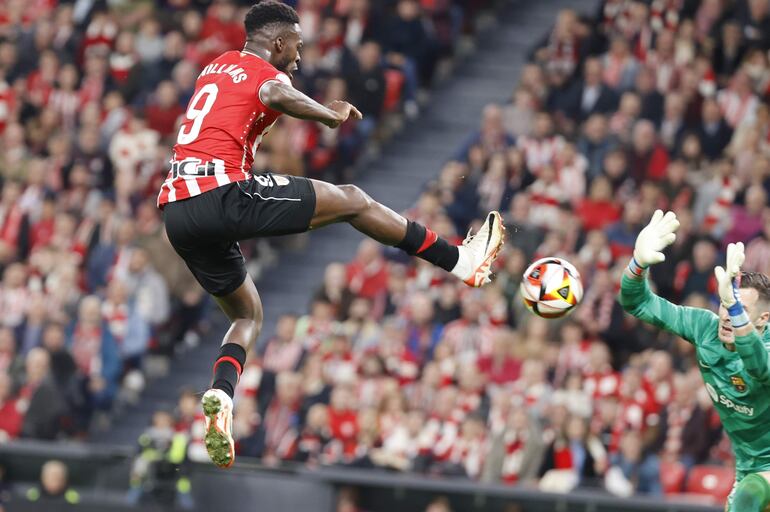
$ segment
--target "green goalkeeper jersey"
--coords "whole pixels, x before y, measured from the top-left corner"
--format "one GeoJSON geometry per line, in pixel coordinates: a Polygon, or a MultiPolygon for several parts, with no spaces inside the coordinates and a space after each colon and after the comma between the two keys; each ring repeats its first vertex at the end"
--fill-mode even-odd
{"type": "Polygon", "coordinates": [[[754,330],[749,335],[736,337],[735,343],[736,351],[727,350],[718,338],[718,316],[713,312],[703,309],[677,306],[651,292],[646,279],[633,279],[624,274],[621,285],[620,302],[625,310],[636,317],[681,337],[695,346],[699,368],[707,390],[719,414],[723,426],[731,441],[736,460],[737,480],[750,473],[770,470],[770,366],[768,354],[770,350],[770,337],[766,328],[761,336],[754,330]]]}

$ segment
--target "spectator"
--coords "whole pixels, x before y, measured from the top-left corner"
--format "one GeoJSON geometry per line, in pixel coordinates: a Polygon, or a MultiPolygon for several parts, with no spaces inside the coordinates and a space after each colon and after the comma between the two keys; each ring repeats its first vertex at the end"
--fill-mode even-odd
{"type": "Polygon", "coordinates": [[[533,131],[532,135],[520,138],[517,142],[518,147],[523,151],[527,167],[530,172],[538,177],[540,169],[549,163],[554,161],[560,153],[565,143],[564,139],[560,136],[553,133],[554,127],[551,117],[548,113],[540,112],[535,116],[533,131]]]}
{"type": "Polygon", "coordinates": [[[749,271],[761,272],[766,274],[770,274],[770,215],[766,209],[763,213],[763,230],[761,235],[753,240],[747,245],[746,252],[746,260],[743,266],[749,271]]]}
{"type": "Polygon", "coordinates": [[[305,424],[298,437],[294,459],[305,463],[311,466],[317,465],[321,463],[321,458],[325,445],[331,440],[331,434],[329,426],[328,406],[319,403],[314,405],[309,409],[306,417],[305,424]]]}
{"type": "Polygon", "coordinates": [[[131,251],[130,259],[124,274],[120,268],[115,275],[116,279],[124,278],[129,284],[129,292],[132,296],[139,313],[152,327],[157,328],[168,320],[170,306],[169,302],[167,285],[150,261],[150,256],[146,249],[137,247],[131,251]]]}
{"type": "Polygon", "coordinates": [[[337,316],[340,320],[344,319],[354,295],[347,285],[346,267],[340,263],[334,263],[326,267],[323,283],[315,295],[316,300],[322,300],[330,303],[334,306],[337,316]]]}
{"type": "Polygon", "coordinates": [[[68,412],[64,400],[53,379],[50,370],[50,358],[47,352],[41,348],[33,348],[27,355],[25,361],[25,372],[19,395],[19,406],[24,416],[21,433],[21,437],[40,439],[55,439],[61,431],[60,420],[68,412]]]}
{"type": "Polygon", "coordinates": [[[717,245],[714,240],[702,239],[694,244],[692,252],[692,261],[682,261],[676,268],[674,282],[674,290],[678,297],[684,298],[693,293],[700,293],[708,296],[716,291],[716,282],[713,273],[713,269],[717,261],[717,245]]]}
{"type": "MultiPolygon", "coordinates": [[[[0,197],[0,263],[7,264],[26,256],[28,250],[29,236],[29,219],[27,214],[23,212],[21,206],[18,202],[22,192],[22,184],[15,181],[5,180],[0,197]]],[[[6,139],[10,138],[10,134],[6,133],[6,139]]]]}
{"type": "Polygon", "coordinates": [[[654,48],[649,51],[646,56],[646,64],[650,67],[654,74],[657,89],[661,94],[666,95],[680,85],[682,69],[676,61],[675,48],[675,38],[674,33],[671,29],[660,30],[655,40],[654,48]]]}
{"type": "Polygon", "coordinates": [[[576,11],[566,9],[559,12],[553,29],[545,41],[536,52],[535,59],[540,62],[548,73],[561,77],[568,77],[575,71],[581,56],[581,31],[580,24],[576,11]]]}
{"type": "Polygon", "coordinates": [[[45,327],[42,338],[42,346],[47,352],[50,360],[51,376],[56,386],[67,398],[73,406],[79,405],[82,400],[82,396],[76,364],[72,355],[66,345],[66,333],[64,327],[55,323],[50,323],[45,327]]]}
{"type": "Polygon", "coordinates": [[[477,363],[477,371],[483,375],[488,383],[501,386],[517,381],[520,375],[522,362],[514,356],[514,349],[512,336],[507,333],[502,332],[497,335],[492,345],[491,352],[488,356],[480,356],[477,363]]]}
{"type": "Polygon", "coordinates": [[[284,371],[295,371],[299,366],[303,353],[303,348],[295,336],[296,324],[296,315],[285,314],[278,318],[275,335],[267,341],[265,351],[263,358],[263,369],[277,374],[284,371]]]}
{"type": "Polygon", "coordinates": [[[731,78],[729,87],[720,91],[717,95],[717,101],[723,116],[728,124],[732,129],[736,129],[740,126],[744,125],[748,126],[755,120],[756,112],[759,103],[758,99],[752,90],[750,80],[744,71],[740,70],[731,78]]]}
{"type": "Polygon", "coordinates": [[[618,109],[609,118],[609,131],[611,135],[624,144],[626,144],[630,141],[633,127],[637,120],[639,120],[642,107],[639,95],[633,92],[624,92],[620,98],[620,103],[618,109]]]}
{"type": "Polygon", "coordinates": [[[366,123],[359,123],[356,128],[362,134],[365,139],[371,134],[379,117],[382,113],[386,88],[385,74],[381,65],[381,53],[379,45],[373,41],[368,41],[360,46],[357,55],[357,61],[347,78],[347,87],[351,100],[364,115],[364,119],[372,119],[366,123]]]}
{"type": "Polygon", "coordinates": [[[276,389],[275,394],[264,413],[264,419],[256,432],[251,451],[242,453],[245,455],[260,456],[273,463],[289,457],[291,447],[297,435],[298,414],[302,382],[298,373],[283,372],[276,377],[276,389]]]}
{"type": "Polygon", "coordinates": [[[436,498],[430,502],[424,512],[452,512],[449,500],[445,497],[441,496],[441,497],[436,498]]]}
{"type": "MultiPolygon", "coordinates": [[[[549,476],[545,476],[548,472],[562,470],[565,477],[558,485],[579,485],[581,481],[593,481],[605,473],[607,465],[607,455],[599,440],[589,434],[584,419],[572,415],[566,423],[566,430],[562,433],[558,433],[554,441],[547,447],[544,459],[539,474],[547,479],[554,479],[558,473],[552,472],[549,476]]],[[[549,486],[546,479],[545,485],[542,481],[541,486],[549,486]]]]}
{"type": "Polygon", "coordinates": [[[63,462],[56,460],[50,460],[42,466],[39,486],[34,486],[27,490],[26,497],[29,502],[45,504],[46,507],[60,507],[69,505],[74,506],[81,502],[80,494],[74,489],[68,486],[68,471],[67,467],[63,462]]]}
{"type": "Polygon", "coordinates": [[[685,100],[683,96],[677,93],[671,93],[666,96],[664,103],[664,114],[659,129],[661,142],[669,152],[677,151],[680,146],[686,128],[685,119],[685,100]]]}
{"type": "Polygon", "coordinates": [[[522,87],[520,87],[514,91],[512,102],[503,109],[503,121],[506,133],[515,138],[525,135],[531,134],[537,105],[536,99],[530,91],[522,87]]]}
{"type": "Polygon", "coordinates": [[[742,5],[739,16],[739,20],[743,27],[744,36],[748,43],[762,47],[767,47],[770,42],[770,10],[767,2],[763,0],[750,0],[742,5]]]}
{"type": "Polygon", "coordinates": [[[373,299],[385,291],[387,279],[386,263],[381,254],[381,248],[377,243],[371,240],[365,240],[360,243],[355,259],[347,266],[347,282],[351,291],[357,295],[368,298],[373,299]]]}
{"type": "Polygon", "coordinates": [[[652,123],[644,119],[634,124],[631,147],[626,158],[630,164],[630,177],[638,184],[646,180],[658,180],[663,177],[669,160],[668,152],[659,141],[652,123]]]}
{"type": "Polygon", "coordinates": [[[611,42],[609,51],[603,58],[603,63],[604,71],[603,75],[605,83],[616,91],[623,91],[631,89],[634,85],[637,72],[640,64],[632,54],[627,40],[621,37],[616,37],[611,42]]]}
{"type": "Polygon", "coordinates": [[[420,3],[413,0],[400,0],[396,5],[396,12],[386,23],[384,42],[386,60],[390,66],[400,70],[404,74],[406,81],[405,98],[407,102],[406,114],[413,116],[417,114],[416,96],[417,88],[422,84],[428,83],[432,75],[432,52],[434,48],[434,42],[424,28],[420,3]]]}
{"type": "Polygon", "coordinates": [[[591,231],[604,228],[620,218],[621,209],[612,199],[612,188],[609,180],[601,176],[595,179],[592,183],[588,197],[580,202],[576,209],[577,214],[581,220],[583,229],[587,231],[591,231]]]}
{"type": "Polygon", "coordinates": [[[191,495],[190,479],[186,476],[184,464],[186,457],[188,439],[186,433],[175,432],[173,417],[170,413],[163,411],[154,411],[151,426],[144,431],[138,441],[139,453],[132,465],[130,480],[130,488],[127,498],[129,504],[158,504],[164,507],[172,507],[177,506],[183,510],[191,510],[195,507],[191,495]]]}
{"type": "Polygon", "coordinates": [[[101,300],[95,296],[87,296],[80,302],[78,318],[69,332],[69,343],[91,410],[104,412],[108,411],[116,394],[120,372],[120,364],[116,342],[101,315],[101,300]]]}
{"type": "Polygon", "coordinates": [[[21,431],[24,418],[17,399],[12,394],[12,387],[13,383],[11,377],[4,373],[0,375],[0,441],[5,442],[17,438],[21,431]]]}
{"type": "Polygon", "coordinates": [[[587,119],[584,125],[583,134],[577,144],[577,148],[581,155],[584,155],[588,162],[588,177],[592,179],[599,175],[601,172],[604,159],[609,151],[617,144],[610,136],[608,132],[607,118],[601,114],[594,114],[587,119]]]}
{"type": "Polygon", "coordinates": [[[164,138],[168,137],[174,133],[177,125],[177,120],[184,112],[178,98],[178,92],[174,83],[170,81],[163,81],[158,86],[155,92],[153,101],[146,107],[145,112],[148,128],[157,132],[164,138]]]}
{"type": "Polygon", "coordinates": [[[644,66],[639,71],[636,78],[635,89],[641,102],[640,118],[652,121],[656,126],[660,124],[663,116],[664,104],[664,98],[660,92],[656,89],[654,69],[644,66]]]}
{"type": "Polygon", "coordinates": [[[352,487],[343,487],[338,491],[336,512],[366,512],[358,506],[359,499],[357,489],[352,487]]]}
{"type": "Polygon", "coordinates": [[[705,155],[711,160],[718,158],[729,143],[732,137],[733,131],[726,122],[722,116],[717,102],[711,99],[707,99],[703,101],[702,112],[702,120],[697,130],[701,146],[705,155]]]}
{"type": "Polygon", "coordinates": [[[607,488],[611,493],[621,496],[630,496],[636,493],[655,495],[662,495],[659,461],[654,455],[645,455],[643,451],[642,440],[639,434],[633,431],[629,431],[624,434],[621,440],[619,453],[612,457],[611,466],[607,473],[606,484],[607,488]]]}
{"type": "Polygon", "coordinates": [[[622,219],[606,228],[607,235],[614,258],[631,254],[633,249],[634,242],[637,235],[641,228],[642,216],[642,206],[636,202],[626,204],[622,219]]]}
{"type": "Polygon", "coordinates": [[[767,195],[765,191],[762,187],[754,185],[748,188],[746,192],[745,202],[745,206],[737,206],[733,207],[731,218],[732,226],[725,235],[723,243],[727,243],[750,240],[760,234],[762,230],[763,214],[767,205],[767,195]]]}
{"type": "Polygon", "coordinates": [[[511,411],[506,421],[506,428],[492,440],[482,479],[488,481],[500,481],[507,484],[526,483],[536,478],[542,459],[544,446],[541,432],[535,419],[524,409],[520,407],[511,411]]]}
{"type": "Polygon", "coordinates": [[[584,65],[583,79],[575,83],[565,101],[563,109],[568,117],[575,121],[582,122],[592,114],[598,113],[606,114],[617,108],[618,100],[616,92],[602,81],[602,64],[600,60],[595,58],[588,58],[584,65]]]}
{"type": "Polygon", "coordinates": [[[666,171],[666,176],[661,185],[662,191],[666,204],[666,208],[674,210],[690,209],[695,199],[695,192],[691,186],[686,182],[687,176],[687,165],[681,160],[674,160],[670,162],[666,171]]]}
{"type": "Polygon", "coordinates": [[[734,20],[728,20],[722,27],[718,45],[715,49],[712,59],[712,65],[716,74],[720,79],[720,83],[724,83],[727,77],[733,74],[738,68],[742,60],[746,50],[746,46],[743,37],[740,25],[734,20]]]}

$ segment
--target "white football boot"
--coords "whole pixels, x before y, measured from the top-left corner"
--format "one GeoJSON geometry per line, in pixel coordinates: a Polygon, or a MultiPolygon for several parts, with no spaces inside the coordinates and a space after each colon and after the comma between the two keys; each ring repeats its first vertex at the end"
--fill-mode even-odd
{"type": "Polygon", "coordinates": [[[221,468],[229,468],[234,462],[235,454],[234,441],[232,437],[233,405],[232,399],[223,391],[219,389],[210,389],[202,396],[202,404],[205,417],[205,445],[209,455],[214,464],[221,468]]]}
{"type": "Polygon", "coordinates": [[[480,287],[490,282],[491,267],[497,256],[504,242],[505,227],[499,212],[495,211],[489,213],[484,223],[475,235],[468,234],[462,245],[458,246],[459,254],[458,262],[451,273],[471,287],[480,287]]]}

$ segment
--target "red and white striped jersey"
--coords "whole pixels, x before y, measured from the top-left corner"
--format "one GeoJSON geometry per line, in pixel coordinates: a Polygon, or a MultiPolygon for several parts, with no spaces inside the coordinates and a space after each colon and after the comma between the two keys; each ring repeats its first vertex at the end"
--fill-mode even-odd
{"type": "Polygon", "coordinates": [[[198,195],[229,183],[247,179],[257,150],[262,139],[281,114],[262,103],[259,97],[260,88],[267,82],[274,80],[290,83],[288,76],[278,70],[269,63],[256,55],[241,51],[230,51],[221,55],[204,68],[197,79],[195,92],[189,103],[184,119],[179,130],[169,173],[161,188],[158,198],[158,207],[168,203],[198,195]]]}

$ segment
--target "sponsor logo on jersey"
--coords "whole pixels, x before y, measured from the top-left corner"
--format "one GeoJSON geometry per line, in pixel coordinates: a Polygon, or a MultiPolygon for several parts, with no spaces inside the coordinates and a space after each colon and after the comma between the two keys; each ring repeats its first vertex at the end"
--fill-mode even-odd
{"type": "Polygon", "coordinates": [[[735,375],[731,377],[731,382],[735,389],[740,392],[744,392],[746,389],[746,384],[744,380],[741,376],[735,375]]]}
{"type": "Polygon", "coordinates": [[[719,401],[719,396],[717,392],[713,386],[709,383],[706,383],[706,388],[709,395],[711,397],[712,401],[717,402],[719,401]]]}
{"type": "Polygon", "coordinates": [[[706,383],[706,388],[709,395],[714,402],[723,405],[726,409],[731,409],[738,413],[751,417],[754,415],[754,408],[746,405],[736,403],[724,395],[720,395],[710,383],[706,383]]]}
{"type": "Polygon", "coordinates": [[[247,79],[248,77],[244,69],[235,64],[210,64],[202,70],[199,76],[200,77],[212,74],[227,74],[233,79],[233,83],[237,84],[247,79]]]}
{"type": "Polygon", "coordinates": [[[203,162],[199,159],[194,158],[190,158],[182,161],[171,161],[171,174],[173,179],[180,177],[184,178],[193,177],[215,176],[216,166],[214,162],[203,162]]]}

